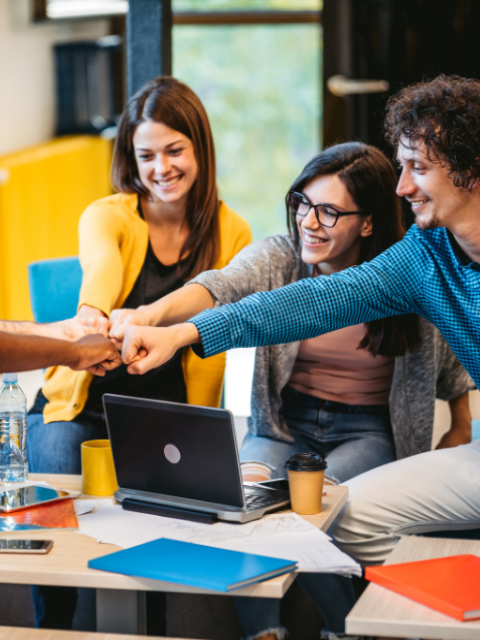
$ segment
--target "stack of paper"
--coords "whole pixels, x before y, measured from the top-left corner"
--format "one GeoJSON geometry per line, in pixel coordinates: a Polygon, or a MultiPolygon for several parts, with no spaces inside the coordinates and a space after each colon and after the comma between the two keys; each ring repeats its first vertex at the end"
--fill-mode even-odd
{"type": "Polygon", "coordinates": [[[161,538],[167,538],[283,559],[287,559],[298,562],[300,572],[317,572],[361,575],[361,568],[356,562],[333,545],[328,536],[295,513],[273,514],[243,525],[220,522],[213,525],[204,524],[127,511],[123,510],[121,506],[101,501],[94,512],[79,517],[80,533],[93,537],[100,542],[114,544],[122,548],[128,548],[161,538]]]}

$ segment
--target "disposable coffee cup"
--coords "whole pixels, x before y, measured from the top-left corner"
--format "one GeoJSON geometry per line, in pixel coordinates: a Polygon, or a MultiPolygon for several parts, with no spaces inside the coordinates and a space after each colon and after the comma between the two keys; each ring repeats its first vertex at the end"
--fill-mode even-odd
{"type": "Polygon", "coordinates": [[[324,476],[327,465],[326,461],[319,455],[314,453],[301,453],[293,456],[284,464],[288,472],[289,485],[292,510],[300,515],[313,515],[321,512],[324,476]]]}

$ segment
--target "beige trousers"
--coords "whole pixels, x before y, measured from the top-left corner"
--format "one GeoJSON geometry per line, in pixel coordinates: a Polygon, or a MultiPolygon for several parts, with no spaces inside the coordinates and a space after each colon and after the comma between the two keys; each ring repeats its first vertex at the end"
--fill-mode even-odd
{"type": "Polygon", "coordinates": [[[382,563],[396,544],[401,535],[447,530],[480,528],[480,439],[468,445],[424,453],[378,467],[345,483],[350,489],[349,500],[329,532],[339,547],[363,565],[382,563]]]}

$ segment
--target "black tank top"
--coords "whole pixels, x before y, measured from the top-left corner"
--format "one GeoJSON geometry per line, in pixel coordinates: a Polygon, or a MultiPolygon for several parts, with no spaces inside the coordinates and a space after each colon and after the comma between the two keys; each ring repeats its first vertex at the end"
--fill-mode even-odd
{"type": "MultiPolygon", "coordinates": [[[[104,377],[95,377],[91,384],[85,410],[103,414],[102,396],[106,393],[111,393],[136,397],[166,400],[186,403],[186,390],[181,361],[183,350],[179,350],[171,360],[143,375],[129,375],[126,368],[125,364],[112,371],[107,372],[104,377]]],[[[147,305],[182,287],[185,281],[185,275],[186,259],[177,264],[166,266],[157,258],[149,241],[145,260],[134,287],[121,308],[135,309],[141,305],[147,305]]],[[[143,219],[139,197],[138,211],[143,219]]]]}

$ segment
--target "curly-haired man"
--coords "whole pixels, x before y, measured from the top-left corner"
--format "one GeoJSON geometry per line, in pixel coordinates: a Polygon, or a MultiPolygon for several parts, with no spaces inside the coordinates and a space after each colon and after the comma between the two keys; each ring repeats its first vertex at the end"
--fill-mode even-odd
{"type": "MultiPolygon", "coordinates": [[[[416,224],[399,245],[396,255],[402,262],[402,272],[409,283],[403,294],[415,296],[417,309],[441,329],[479,387],[480,379],[480,80],[441,76],[432,81],[407,87],[391,98],[387,106],[386,137],[397,149],[397,159],[402,170],[396,192],[411,204],[416,224]],[[402,250],[412,237],[414,255],[402,250]]],[[[403,533],[480,528],[480,440],[469,445],[431,452],[396,462],[360,476],[350,483],[351,497],[346,509],[335,525],[335,538],[338,544],[364,564],[382,563],[403,533]]]]}

